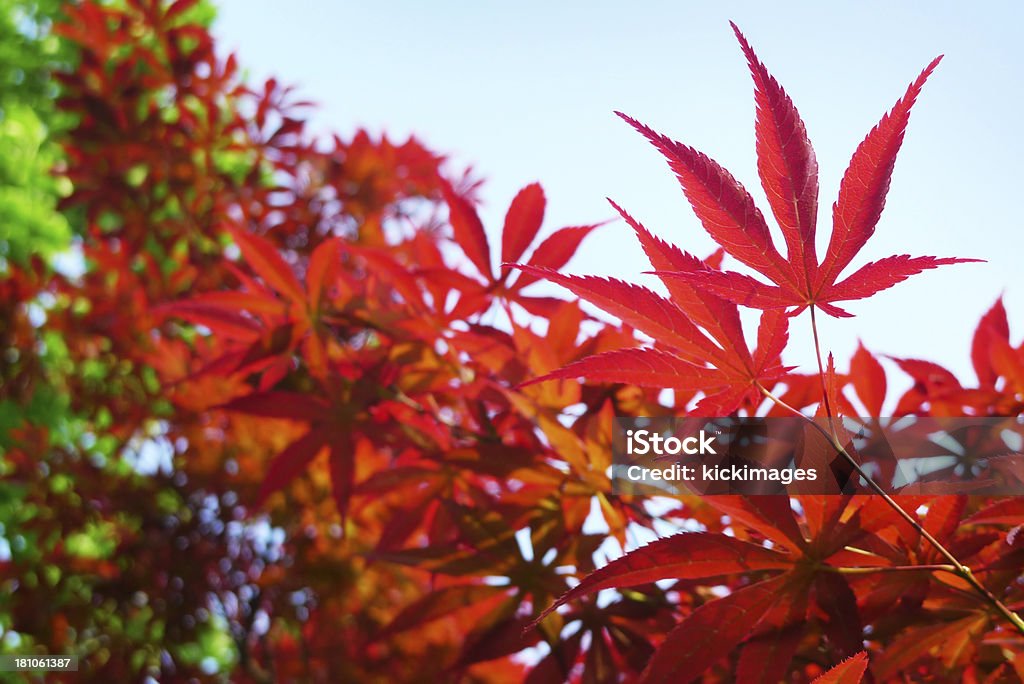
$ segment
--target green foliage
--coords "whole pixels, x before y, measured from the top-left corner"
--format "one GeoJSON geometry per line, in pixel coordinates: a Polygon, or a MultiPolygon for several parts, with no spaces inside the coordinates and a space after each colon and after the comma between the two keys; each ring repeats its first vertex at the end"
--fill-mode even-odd
{"type": "Polygon", "coordinates": [[[54,106],[57,90],[49,71],[66,61],[69,50],[63,42],[48,32],[60,5],[55,1],[1,0],[0,5],[0,258],[25,263],[33,253],[46,258],[69,247],[71,234],[68,219],[57,210],[58,199],[71,193],[69,181],[55,174],[61,154],[52,134],[62,127],[54,106]]]}
{"type": "Polygon", "coordinates": [[[70,231],[67,219],[55,210],[59,196],[67,193],[68,181],[50,175],[58,158],[58,150],[48,138],[46,128],[36,112],[22,105],[7,105],[3,110],[0,122],[0,198],[0,255],[24,264],[33,253],[48,257],[69,247],[70,231]]]}
{"type": "Polygon", "coordinates": [[[60,0],[0,0],[0,108],[5,108],[13,103],[26,105],[38,112],[44,112],[47,118],[54,113],[53,100],[56,93],[56,85],[49,79],[50,71],[59,60],[66,56],[67,49],[56,36],[50,35],[49,31],[61,5],[60,0]]]}

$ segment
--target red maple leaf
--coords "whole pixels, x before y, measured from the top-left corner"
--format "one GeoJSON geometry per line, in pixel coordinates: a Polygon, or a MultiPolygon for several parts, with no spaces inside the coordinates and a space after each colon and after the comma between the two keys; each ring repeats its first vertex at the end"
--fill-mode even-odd
{"type": "Polygon", "coordinates": [[[833,230],[825,256],[819,264],[815,248],[818,188],[817,162],[802,119],[789,96],[759,60],[736,26],[732,25],[754,78],[757,109],[755,130],[759,177],[786,243],[787,253],[784,257],[773,243],[766,220],[747,191],[731,174],[703,153],[658,133],[622,113],[617,114],[649,140],[668,160],[697,216],[709,234],[726,252],[769,280],[770,284],[738,272],[710,270],[684,271],[665,269],[662,275],[691,282],[739,304],[760,309],[784,308],[795,314],[812,305],[833,316],[851,316],[834,303],[868,297],[922,271],[944,265],[978,260],[894,255],[867,264],[841,281],[839,277],[873,234],[883,209],[896,157],[902,143],[912,107],[923,86],[942,57],[935,58],[910,85],[905,94],[857,147],[841,183],[838,199],[833,206],[833,230]]]}

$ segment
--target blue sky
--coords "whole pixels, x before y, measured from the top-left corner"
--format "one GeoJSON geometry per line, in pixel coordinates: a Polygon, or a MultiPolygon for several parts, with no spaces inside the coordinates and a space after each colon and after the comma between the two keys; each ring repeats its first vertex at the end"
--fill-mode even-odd
{"type": "MultiPolygon", "coordinates": [[[[727,21],[734,19],[798,106],[816,149],[820,170],[819,254],[830,232],[831,208],[842,173],[857,144],[934,55],[947,55],[916,105],[879,229],[853,266],[891,254],[979,257],[988,264],[954,266],[924,274],[864,302],[849,304],[857,318],[826,322],[822,336],[843,370],[859,335],[868,347],[888,354],[938,360],[973,382],[967,353],[975,321],[1005,291],[1014,341],[1024,335],[1024,227],[1019,208],[1024,140],[1020,130],[1024,60],[1017,45],[1023,6],[1014,2],[845,3],[521,2],[516,4],[222,0],[215,31],[225,49],[236,51],[254,80],[273,74],[319,104],[314,129],[349,134],[357,125],[398,137],[413,133],[459,166],[471,164],[487,179],[481,213],[494,242],[507,204],[520,186],[540,179],[549,197],[546,231],[612,217],[604,197],[615,199],[660,236],[702,256],[713,248],[657,152],[611,113],[617,108],[710,155],[736,175],[769,215],[755,170],[753,84],[727,21]]],[[[628,228],[618,221],[602,229],[569,265],[572,272],[606,274],[643,283],[648,267],[628,228]]],[[[794,327],[791,363],[814,366],[805,316],[794,327]]]]}

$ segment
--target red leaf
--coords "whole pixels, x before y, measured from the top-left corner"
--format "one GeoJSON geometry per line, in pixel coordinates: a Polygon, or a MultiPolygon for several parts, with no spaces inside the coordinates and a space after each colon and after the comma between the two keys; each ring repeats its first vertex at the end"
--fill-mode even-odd
{"type": "Polygon", "coordinates": [[[994,340],[1001,340],[1009,342],[1009,326],[1006,311],[1001,296],[995,303],[983,316],[979,322],[972,339],[971,354],[972,363],[979,380],[980,387],[990,389],[994,388],[998,373],[992,368],[991,351],[994,340]]]}
{"type": "Polygon", "coordinates": [[[774,630],[750,639],[743,645],[736,670],[736,681],[746,684],[776,684],[787,679],[790,672],[789,666],[800,642],[804,636],[805,630],[801,625],[782,630],[774,630]]]}
{"type": "Polygon", "coordinates": [[[1024,497],[1012,497],[995,502],[976,512],[964,521],[968,524],[997,524],[1016,525],[1024,522],[1024,497]]]}
{"type": "MultiPolygon", "coordinates": [[[[910,390],[908,394],[917,390],[924,391],[926,399],[942,398],[952,393],[962,389],[960,382],[950,371],[932,362],[915,359],[904,359],[892,358],[895,363],[915,381],[915,387],[910,390]]],[[[897,409],[897,414],[901,413],[897,409]]]]}
{"type": "Polygon", "coordinates": [[[318,310],[323,290],[326,284],[326,280],[332,268],[336,267],[340,260],[341,239],[331,238],[318,245],[311,255],[306,275],[307,287],[309,298],[309,307],[314,313],[318,310]]]}
{"type": "Polygon", "coordinates": [[[237,398],[223,405],[224,409],[261,417],[287,419],[306,422],[324,422],[331,418],[330,405],[309,394],[283,391],[271,391],[251,394],[237,398]]]}
{"type": "Polygon", "coordinates": [[[537,235],[543,220],[546,202],[543,190],[537,182],[523,188],[512,201],[505,218],[502,239],[502,263],[517,262],[537,235]]]}
{"type": "MultiPolygon", "coordinates": [[[[625,115],[618,114],[662,152],[679,179],[689,202],[711,236],[731,255],[770,279],[772,286],[740,273],[712,271],[675,271],[674,276],[735,303],[763,309],[796,307],[795,313],[811,305],[832,316],[850,316],[831,302],[867,297],[928,268],[971,260],[897,256],[869,264],[840,284],[835,281],[874,231],[914,99],[939,60],[929,65],[895,108],[868,136],[855,153],[834,209],[835,224],[828,254],[819,269],[814,249],[815,219],[817,203],[817,164],[804,126],[790,98],[763,66],[737,28],[733,26],[755,81],[758,169],[766,192],[787,243],[789,262],[778,253],[763,217],[748,194],[732,176],[705,155],[657,133],[625,115]]],[[[673,271],[657,266],[659,276],[673,276],[673,271]]]]}
{"type": "MultiPolygon", "coordinates": [[[[836,417],[840,415],[839,390],[839,379],[835,370],[833,353],[829,353],[827,359],[823,380],[825,393],[822,405],[819,405],[819,415],[829,415],[836,417]],[[822,411],[823,408],[828,410],[822,411]]],[[[843,429],[839,427],[841,436],[843,429]]]]}
{"type": "Polygon", "coordinates": [[[694,415],[717,417],[730,415],[741,406],[754,389],[751,385],[745,386],[734,385],[722,390],[715,388],[709,388],[705,390],[707,394],[704,398],[700,400],[691,413],[694,415]]]}
{"type": "Polygon", "coordinates": [[[780,226],[788,248],[788,259],[802,289],[814,283],[818,265],[814,248],[818,193],[818,169],[816,159],[803,122],[791,99],[759,60],[735,24],[731,24],[746,58],[756,86],[755,95],[757,111],[755,128],[759,175],[771,208],[780,226]]]}
{"type": "Polygon", "coordinates": [[[763,216],[745,189],[731,174],[705,155],[689,147],[665,137],[626,115],[615,112],[624,120],[649,140],[665,157],[681,183],[685,195],[707,231],[730,255],[780,284],[791,282],[790,268],[772,243],[768,227],[763,216]]]}
{"type": "Polygon", "coordinates": [[[777,286],[765,284],[747,275],[729,271],[715,271],[708,269],[699,271],[677,272],[654,271],[659,277],[679,279],[697,288],[703,288],[727,300],[747,307],[763,309],[784,308],[804,305],[804,303],[795,298],[786,290],[777,286]]]}
{"type": "Polygon", "coordinates": [[[768,310],[761,313],[758,331],[758,342],[754,357],[755,369],[759,376],[770,369],[779,367],[781,363],[781,355],[789,339],[788,329],[789,317],[778,310],[768,310]]]}
{"type": "Polygon", "coordinates": [[[547,319],[550,319],[557,314],[564,304],[566,300],[552,297],[533,297],[521,296],[516,298],[516,302],[532,315],[547,319]]]}
{"type": "Polygon", "coordinates": [[[603,278],[595,276],[568,276],[550,270],[526,266],[518,266],[522,271],[547,279],[560,285],[638,330],[675,349],[681,358],[702,364],[707,360],[712,360],[720,366],[728,364],[726,353],[702,333],[677,305],[646,288],[611,278],[603,278]]]}
{"type": "Polygon", "coordinates": [[[304,289],[291,268],[271,243],[264,238],[244,231],[229,225],[229,230],[245,261],[264,281],[282,295],[294,302],[304,303],[305,299],[304,289]]]}
{"type": "Polygon", "coordinates": [[[621,383],[646,387],[712,391],[728,383],[717,370],[697,366],[671,354],[654,349],[625,349],[606,352],[588,357],[541,377],[535,378],[523,383],[520,387],[551,380],[585,378],[592,383],[621,383]]]}
{"type": "MultiPolygon", "coordinates": [[[[593,230],[603,224],[594,224],[585,226],[569,227],[560,229],[541,242],[528,261],[527,265],[554,270],[562,268],[576,252],[583,239],[593,230]]],[[[523,272],[514,284],[514,289],[522,289],[540,279],[540,276],[523,272]]]]}
{"type": "Polygon", "coordinates": [[[269,466],[255,503],[255,507],[260,507],[270,495],[283,488],[295,478],[320,452],[328,444],[329,434],[328,429],[315,427],[284,449],[281,453],[274,457],[269,466]]]}
{"type": "Polygon", "coordinates": [[[853,654],[863,648],[863,629],[856,597],[846,579],[840,575],[828,572],[822,572],[815,575],[813,586],[816,604],[824,613],[827,619],[824,626],[824,630],[831,643],[845,654],[853,654]]]}
{"type": "Polygon", "coordinates": [[[967,496],[938,496],[929,501],[923,524],[924,528],[940,542],[947,543],[959,527],[967,502],[967,496]]]}
{"type": "MultiPolygon", "coordinates": [[[[812,540],[818,540],[823,534],[830,535],[847,505],[848,499],[836,496],[801,495],[796,497],[804,511],[804,517],[812,540]]],[[[805,429],[807,433],[812,433],[818,436],[821,435],[808,424],[805,429]]]]}
{"type": "Polygon", "coordinates": [[[931,62],[908,88],[904,96],[867,136],[858,147],[841,182],[838,200],[833,207],[833,233],[819,272],[818,289],[834,282],[872,235],[883,209],[897,155],[903,140],[911,109],[925,82],[940,61],[941,55],[931,62]]]}
{"type": "Polygon", "coordinates": [[[1015,348],[1007,341],[995,336],[992,340],[990,355],[993,370],[998,376],[1006,379],[1006,391],[1024,391],[1024,346],[1015,348]]]}
{"type": "Polygon", "coordinates": [[[423,290],[409,269],[396,261],[391,253],[382,249],[361,247],[355,252],[366,260],[371,272],[386,278],[410,305],[419,308],[424,306],[423,290]]]}
{"type": "MultiPolygon", "coordinates": [[[[936,654],[944,660],[957,659],[964,651],[975,647],[981,632],[988,624],[988,616],[983,613],[974,613],[960,619],[949,622],[937,622],[934,617],[911,626],[897,637],[889,642],[888,647],[879,656],[871,672],[883,681],[929,654],[936,654]]],[[[953,663],[948,661],[947,667],[951,667],[953,663]]]]}
{"type": "Polygon", "coordinates": [[[537,622],[565,603],[606,588],[619,588],[651,583],[661,579],[689,579],[710,577],[761,570],[784,570],[793,566],[793,558],[788,555],[754,544],[716,533],[681,533],[673,536],[659,539],[632,551],[588,575],[575,587],[561,596],[557,601],[542,612],[537,622]]]}
{"type": "Polygon", "coordinates": [[[912,257],[908,255],[898,255],[888,257],[866,264],[843,281],[833,285],[824,287],[820,292],[818,303],[822,304],[832,302],[867,298],[904,280],[915,274],[944,265],[977,262],[981,260],[962,258],[912,257]]]}
{"type": "Polygon", "coordinates": [[[262,329],[257,322],[238,313],[224,309],[220,306],[211,305],[200,302],[183,301],[162,305],[153,309],[153,313],[159,316],[176,316],[197,325],[205,326],[215,335],[223,336],[228,339],[246,342],[252,342],[259,339],[262,329]]]}
{"type": "Polygon", "coordinates": [[[670,632],[652,657],[641,678],[643,684],[682,684],[696,679],[703,671],[728,654],[750,633],[754,630],[762,619],[776,604],[787,600],[784,590],[786,576],[780,576],[738,590],[722,598],[711,600],[697,608],[670,632]]]}
{"type": "Polygon", "coordinates": [[[866,670],[868,663],[867,653],[862,651],[842,662],[813,680],[812,684],[859,684],[866,670]]]}
{"type": "Polygon", "coordinates": [[[707,502],[715,508],[728,515],[732,520],[758,532],[776,544],[797,552],[806,547],[806,542],[801,534],[789,502],[789,497],[721,495],[706,498],[707,502]]]}
{"type": "MultiPolygon", "coordinates": [[[[732,349],[744,363],[752,363],[736,305],[703,288],[677,278],[662,276],[662,280],[675,302],[694,322],[703,327],[726,349],[732,349]]],[[[702,271],[708,267],[699,259],[657,238],[615,203],[608,200],[636,234],[653,268],[657,271],[688,272],[702,271]]]]}
{"type": "Polygon", "coordinates": [[[869,416],[880,418],[887,388],[887,384],[885,370],[877,359],[859,342],[858,347],[853,356],[850,363],[850,374],[852,383],[857,395],[867,410],[869,416]]]}
{"type": "MultiPolygon", "coordinates": [[[[511,655],[535,644],[539,639],[539,635],[525,633],[530,619],[523,615],[504,619],[482,631],[468,635],[466,643],[454,669],[511,655]]],[[[441,679],[441,681],[452,681],[459,678],[449,676],[441,679]]],[[[509,668],[507,662],[504,667],[509,668]]]]}
{"type": "Polygon", "coordinates": [[[504,586],[475,585],[457,585],[438,589],[427,594],[401,611],[377,637],[381,638],[419,627],[447,616],[462,609],[470,607],[508,591],[504,586]]]}
{"type": "Polygon", "coordinates": [[[329,470],[331,481],[332,495],[336,508],[342,519],[342,532],[344,533],[345,523],[347,519],[348,505],[352,494],[354,483],[355,462],[354,446],[350,435],[337,435],[332,441],[329,456],[329,470]]]}
{"type": "Polygon", "coordinates": [[[448,184],[444,184],[442,188],[444,196],[449,208],[449,220],[452,226],[455,241],[461,248],[480,273],[488,280],[492,280],[489,245],[485,231],[476,210],[469,201],[455,193],[454,189],[448,184]]]}
{"type": "Polygon", "coordinates": [[[265,290],[261,292],[227,291],[215,291],[196,294],[183,304],[197,304],[214,307],[218,307],[227,312],[246,312],[252,314],[261,314],[269,316],[284,316],[287,312],[287,305],[265,290]]]}

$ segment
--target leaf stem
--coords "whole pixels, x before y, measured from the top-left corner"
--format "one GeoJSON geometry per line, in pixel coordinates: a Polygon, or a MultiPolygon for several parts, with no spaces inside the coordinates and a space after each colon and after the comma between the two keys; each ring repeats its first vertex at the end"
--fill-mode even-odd
{"type": "Polygon", "coordinates": [[[830,428],[838,442],[838,436],[833,421],[832,407],[830,406],[829,395],[827,390],[824,370],[820,346],[820,341],[816,322],[815,307],[812,303],[809,308],[813,340],[814,342],[818,372],[822,393],[822,398],[826,413],[829,419],[830,428]]]}

